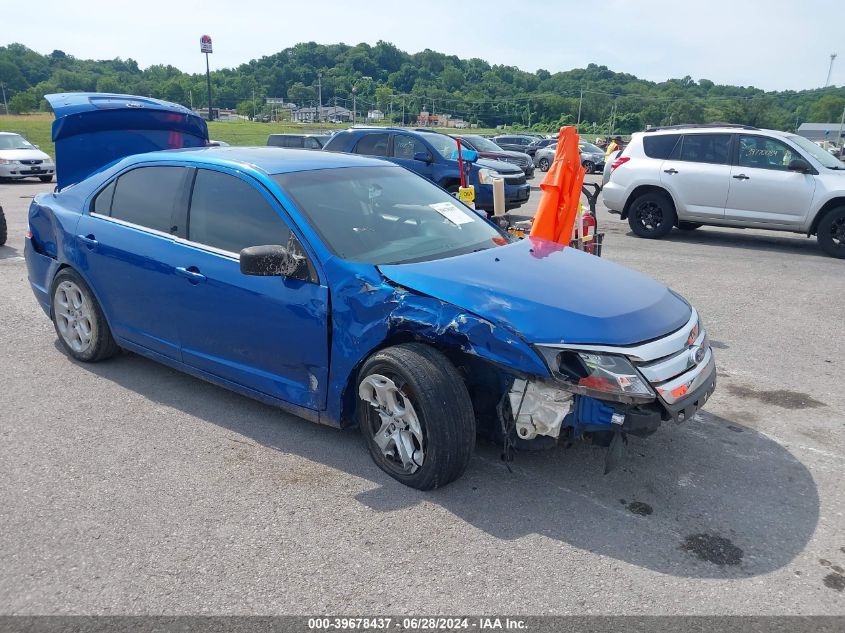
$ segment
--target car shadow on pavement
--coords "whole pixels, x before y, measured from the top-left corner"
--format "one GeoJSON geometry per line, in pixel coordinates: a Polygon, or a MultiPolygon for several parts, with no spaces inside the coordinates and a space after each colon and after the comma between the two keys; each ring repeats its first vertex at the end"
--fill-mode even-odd
{"type": "MultiPolygon", "coordinates": [[[[648,439],[631,438],[624,465],[608,475],[602,475],[606,450],[584,444],[542,452],[517,454],[509,470],[500,459],[501,447],[480,441],[465,476],[446,487],[425,493],[407,488],[380,471],[371,460],[357,429],[340,431],[309,422],[173,370],[134,354],[124,354],[110,361],[94,365],[76,365],[152,400],[233,432],[239,445],[253,443],[312,461],[331,480],[332,469],[372,483],[364,492],[349,492],[349,503],[360,503],[376,512],[397,512],[424,502],[433,503],[501,542],[501,551],[490,551],[490,556],[507,556],[508,543],[532,534],[632,565],[680,577],[735,578],[765,574],[785,566],[804,549],[814,532],[819,516],[819,498],[813,478],[805,466],[780,444],[747,426],[703,412],[682,426],[669,423],[648,439]]],[[[320,485],[320,476],[287,472],[267,477],[267,489],[284,495],[284,486],[320,485]]]]}
{"type": "MultiPolygon", "coordinates": [[[[723,230],[707,227],[703,227],[692,231],[683,231],[675,229],[661,241],[754,250],[777,252],[785,254],[797,254],[832,259],[821,250],[815,238],[807,238],[800,235],[791,233],[779,234],[775,231],[768,234],[746,233],[740,229],[723,230]]],[[[633,238],[638,237],[632,232],[627,230],[626,235],[633,238]]]]}

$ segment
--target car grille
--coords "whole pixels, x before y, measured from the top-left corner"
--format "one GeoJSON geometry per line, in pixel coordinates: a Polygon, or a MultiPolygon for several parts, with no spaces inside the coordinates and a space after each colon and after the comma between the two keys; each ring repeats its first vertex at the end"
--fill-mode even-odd
{"type": "Polygon", "coordinates": [[[524,173],[514,174],[503,174],[503,178],[505,179],[507,185],[521,185],[527,182],[525,174],[524,173]]]}
{"type": "Polygon", "coordinates": [[[43,160],[31,159],[27,160],[23,160],[17,161],[21,164],[26,165],[39,165],[43,163],[43,160]]]}

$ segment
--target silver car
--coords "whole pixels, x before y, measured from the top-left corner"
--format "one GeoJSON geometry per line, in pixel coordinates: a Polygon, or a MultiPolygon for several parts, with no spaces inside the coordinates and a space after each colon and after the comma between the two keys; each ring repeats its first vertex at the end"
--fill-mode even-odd
{"type": "MultiPolygon", "coordinates": [[[[604,169],[605,161],[604,151],[592,144],[584,142],[579,142],[580,155],[582,165],[586,170],[590,174],[598,172],[604,169]]],[[[534,156],[534,165],[544,172],[548,171],[553,161],[557,147],[557,142],[544,148],[537,150],[534,156]]]]}
{"type": "Polygon", "coordinates": [[[30,177],[37,177],[43,182],[51,182],[55,173],[55,165],[52,158],[19,134],[8,132],[0,132],[0,179],[20,179],[30,177]]]}

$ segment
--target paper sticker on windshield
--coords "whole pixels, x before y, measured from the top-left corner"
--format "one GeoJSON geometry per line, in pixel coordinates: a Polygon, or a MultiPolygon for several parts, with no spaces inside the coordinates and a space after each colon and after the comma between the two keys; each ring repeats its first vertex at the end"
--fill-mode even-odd
{"type": "Polygon", "coordinates": [[[447,202],[430,204],[429,206],[435,210],[451,222],[457,225],[473,222],[474,219],[462,211],[452,203],[447,202]]]}

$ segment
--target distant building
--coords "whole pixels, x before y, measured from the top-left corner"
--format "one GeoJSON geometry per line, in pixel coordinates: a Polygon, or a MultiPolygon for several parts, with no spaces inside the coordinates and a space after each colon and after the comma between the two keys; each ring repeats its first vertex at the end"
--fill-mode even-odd
{"type": "Polygon", "coordinates": [[[367,111],[367,120],[372,121],[380,121],[385,118],[385,114],[381,110],[375,109],[367,111]]]}
{"type": "Polygon", "coordinates": [[[462,129],[468,127],[468,123],[462,119],[448,114],[431,114],[423,109],[417,117],[417,125],[428,127],[455,128],[462,129]]]}
{"type": "Polygon", "coordinates": [[[318,107],[305,107],[296,109],[292,113],[292,120],[297,122],[304,123],[327,122],[340,123],[352,121],[352,111],[346,108],[338,106],[322,106],[318,117],[318,107]]]}
{"type": "Polygon", "coordinates": [[[802,123],[797,130],[797,134],[813,141],[822,141],[841,142],[845,136],[845,127],[840,138],[840,122],[834,123],[802,123]]]}
{"type": "Polygon", "coordinates": [[[295,110],[297,109],[297,105],[295,103],[287,102],[283,98],[279,97],[267,97],[265,100],[266,105],[268,105],[278,109],[295,110]]]}

